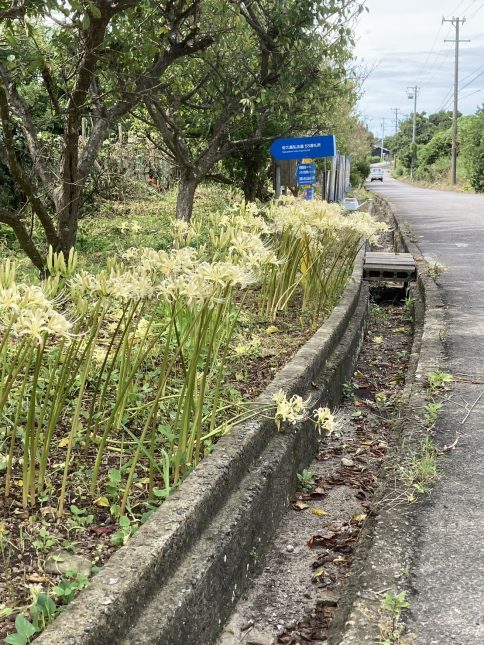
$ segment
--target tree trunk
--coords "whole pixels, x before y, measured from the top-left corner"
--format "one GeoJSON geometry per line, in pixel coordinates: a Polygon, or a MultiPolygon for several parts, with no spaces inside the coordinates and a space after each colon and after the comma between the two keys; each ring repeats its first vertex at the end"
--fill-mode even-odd
{"type": "Polygon", "coordinates": [[[195,192],[198,185],[198,180],[193,173],[187,172],[183,172],[180,181],[178,191],[176,207],[176,219],[183,220],[189,223],[191,221],[195,192]]]}
{"type": "Polygon", "coordinates": [[[245,174],[242,187],[244,194],[246,202],[255,202],[257,194],[258,170],[256,164],[244,159],[245,174]]]}
{"type": "Polygon", "coordinates": [[[58,234],[61,248],[66,258],[71,248],[75,246],[81,195],[81,183],[78,171],[79,143],[79,136],[80,118],[76,110],[67,116],[64,139],[64,155],[62,167],[62,194],[57,215],[58,225],[58,234]]]}
{"type": "Polygon", "coordinates": [[[242,184],[242,188],[246,202],[253,202],[257,199],[264,201],[268,199],[268,193],[265,187],[267,156],[266,149],[259,146],[252,146],[250,150],[244,151],[241,159],[244,169],[244,178],[242,184]]]}

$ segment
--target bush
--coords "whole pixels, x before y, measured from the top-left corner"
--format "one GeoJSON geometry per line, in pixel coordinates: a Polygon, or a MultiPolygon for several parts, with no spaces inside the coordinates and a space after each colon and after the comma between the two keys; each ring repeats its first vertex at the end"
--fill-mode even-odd
{"type": "Polygon", "coordinates": [[[467,177],[474,190],[479,193],[484,192],[484,110],[480,109],[477,114],[460,120],[461,130],[461,145],[460,152],[462,161],[467,173],[467,177]]]}
{"type": "Polygon", "coordinates": [[[419,167],[427,167],[432,165],[438,160],[443,158],[448,159],[450,158],[452,142],[452,131],[451,129],[441,132],[439,132],[425,145],[418,150],[418,159],[419,167]]]}
{"type": "Polygon", "coordinates": [[[361,187],[368,176],[370,172],[370,162],[367,158],[351,165],[350,174],[350,182],[352,187],[355,188],[361,187]]]}

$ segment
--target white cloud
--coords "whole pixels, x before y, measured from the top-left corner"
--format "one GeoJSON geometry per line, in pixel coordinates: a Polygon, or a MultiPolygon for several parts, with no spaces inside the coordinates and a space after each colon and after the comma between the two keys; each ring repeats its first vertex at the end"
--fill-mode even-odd
{"type": "Polygon", "coordinates": [[[413,101],[407,100],[406,87],[416,85],[420,87],[417,110],[431,113],[443,108],[451,110],[454,67],[454,47],[452,43],[444,43],[444,39],[454,39],[455,31],[450,23],[442,23],[442,17],[451,18],[456,16],[468,18],[461,29],[460,39],[470,39],[472,43],[461,43],[460,75],[462,90],[460,94],[459,108],[462,113],[473,113],[484,100],[484,74],[477,76],[484,66],[484,0],[365,0],[369,12],[363,14],[356,28],[356,55],[361,64],[372,71],[364,84],[364,94],[359,104],[359,110],[370,123],[371,129],[380,134],[382,117],[388,119],[387,127],[390,132],[395,119],[390,109],[398,107],[403,114],[413,110],[413,101]]]}

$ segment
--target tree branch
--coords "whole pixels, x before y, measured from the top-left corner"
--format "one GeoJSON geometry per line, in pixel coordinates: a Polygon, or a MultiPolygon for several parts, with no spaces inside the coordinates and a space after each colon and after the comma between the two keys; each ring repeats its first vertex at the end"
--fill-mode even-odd
{"type": "Polygon", "coordinates": [[[28,4],[28,0],[24,2],[19,3],[14,0],[9,8],[0,12],[0,21],[5,20],[12,19],[21,18],[25,15],[27,8],[28,4]]]}
{"type": "Polygon", "coordinates": [[[7,69],[4,64],[0,63],[0,79],[3,83],[5,95],[16,116],[20,119],[22,128],[32,161],[35,173],[42,183],[47,193],[54,203],[56,204],[58,200],[55,192],[56,181],[47,164],[44,160],[44,155],[39,143],[38,134],[29,110],[26,104],[11,81],[7,69]]]}
{"type": "Polygon", "coordinates": [[[44,229],[47,240],[55,249],[59,244],[59,240],[51,218],[47,210],[37,194],[36,188],[23,170],[17,158],[11,124],[7,94],[0,85],[0,120],[2,125],[6,159],[13,179],[19,184],[31,203],[34,211],[38,217],[44,229]]]}
{"type": "Polygon", "coordinates": [[[32,240],[23,222],[18,218],[14,212],[0,206],[0,223],[4,223],[12,228],[22,248],[29,258],[39,271],[43,272],[45,268],[45,264],[43,259],[32,240]]]}

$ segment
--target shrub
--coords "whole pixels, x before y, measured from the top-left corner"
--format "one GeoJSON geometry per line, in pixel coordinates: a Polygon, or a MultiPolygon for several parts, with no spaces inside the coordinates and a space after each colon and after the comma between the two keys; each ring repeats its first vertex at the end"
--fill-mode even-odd
{"type": "Polygon", "coordinates": [[[460,120],[461,130],[461,140],[460,155],[467,173],[468,180],[476,192],[484,192],[484,110],[480,109],[477,114],[460,120]]]}

